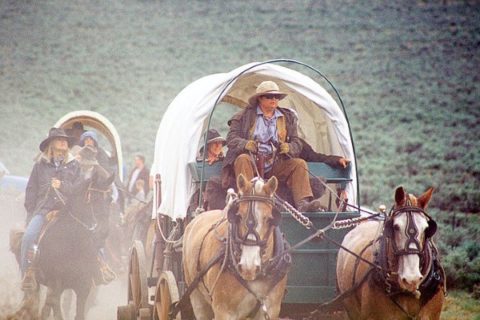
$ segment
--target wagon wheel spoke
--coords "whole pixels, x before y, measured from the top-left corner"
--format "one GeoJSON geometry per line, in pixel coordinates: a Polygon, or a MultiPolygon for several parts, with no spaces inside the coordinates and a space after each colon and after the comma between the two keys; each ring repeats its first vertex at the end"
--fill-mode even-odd
{"type": "Polygon", "coordinates": [[[144,249],[142,243],[139,241],[135,241],[131,253],[130,264],[129,268],[128,291],[128,301],[132,303],[135,309],[136,314],[141,308],[148,308],[148,294],[147,281],[146,262],[144,249]]]}
{"type": "MultiPolygon", "coordinates": [[[[178,289],[174,275],[171,271],[166,271],[161,274],[157,283],[155,299],[154,310],[155,314],[154,315],[156,320],[165,320],[170,319],[169,315],[172,310],[171,309],[172,303],[179,302],[179,294],[178,289]]],[[[181,319],[181,311],[175,317],[175,319],[181,319]]]]}

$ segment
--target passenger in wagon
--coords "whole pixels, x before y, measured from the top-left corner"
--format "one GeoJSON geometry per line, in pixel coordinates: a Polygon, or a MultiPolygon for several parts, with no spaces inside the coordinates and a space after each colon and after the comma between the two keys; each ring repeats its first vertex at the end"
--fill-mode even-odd
{"type": "MultiPolygon", "coordinates": [[[[203,209],[208,210],[222,209],[225,207],[226,189],[223,189],[221,185],[221,176],[213,176],[208,181],[205,187],[205,190],[203,194],[203,209]]],[[[217,130],[212,128],[207,131],[207,153],[204,160],[210,165],[212,165],[224,159],[223,148],[226,144],[226,140],[220,134],[217,130]]],[[[198,190],[192,198],[192,208],[197,207],[198,197],[198,190]]],[[[203,151],[204,147],[202,146],[197,157],[197,161],[203,161],[204,156],[203,151]]]]}
{"type": "MultiPolygon", "coordinates": [[[[249,106],[232,117],[229,121],[230,130],[227,136],[228,151],[225,158],[222,173],[222,184],[224,188],[234,185],[235,178],[241,173],[248,179],[252,179],[257,172],[265,178],[276,176],[280,182],[284,182],[292,192],[295,205],[297,209],[304,212],[321,210],[321,204],[319,199],[313,199],[306,160],[300,158],[305,143],[297,135],[297,116],[291,109],[278,107],[278,102],[288,95],[280,91],[278,85],[272,81],[264,81],[257,87],[256,92],[249,100],[249,106]]],[[[341,157],[341,165],[339,159],[339,165],[344,166],[348,165],[348,160],[341,157]]]]}
{"type": "MultiPolygon", "coordinates": [[[[209,129],[207,133],[207,153],[205,159],[209,165],[213,164],[224,159],[222,148],[226,145],[226,141],[219,133],[216,129],[209,129]]],[[[202,146],[199,151],[199,153],[197,157],[197,161],[203,161],[204,156],[203,152],[204,147],[202,146]]]]}

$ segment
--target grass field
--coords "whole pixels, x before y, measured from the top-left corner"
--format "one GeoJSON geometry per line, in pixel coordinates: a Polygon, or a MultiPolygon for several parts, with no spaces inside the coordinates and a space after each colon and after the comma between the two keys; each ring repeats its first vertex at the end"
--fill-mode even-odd
{"type": "Polygon", "coordinates": [[[451,291],[448,295],[446,299],[446,303],[444,305],[442,314],[441,319],[444,320],[462,320],[460,319],[479,320],[480,318],[480,305],[477,300],[468,295],[464,292],[451,291]]]}
{"type": "Polygon", "coordinates": [[[479,212],[480,146],[477,127],[480,123],[479,86],[480,6],[477,1],[430,2],[426,1],[378,2],[350,1],[262,1],[233,1],[217,3],[206,1],[101,1],[68,2],[52,0],[39,2],[2,0],[0,22],[0,106],[2,121],[0,140],[1,159],[15,174],[28,175],[39,142],[56,120],[70,110],[90,109],[106,115],[119,130],[127,159],[140,150],[151,161],[156,130],[166,106],[185,85],[206,74],[228,71],[245,63],[281,57],[297,59],[319,68],[336,86],[344,100],[351,122],[358,160],[361,186],[361,199],[364,204],[375,206],[381,203],[389,203],[392,189],[402,182],[418,194],[432,184],[438,189],[433,203],[445,210],[479,212]]]}

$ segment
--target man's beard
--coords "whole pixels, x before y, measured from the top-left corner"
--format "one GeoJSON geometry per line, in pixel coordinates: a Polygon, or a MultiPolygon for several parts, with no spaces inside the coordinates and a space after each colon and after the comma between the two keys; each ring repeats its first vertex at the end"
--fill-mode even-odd
{"type": "Polygon", "coordinates": [[[53,148],[53,158],[57,161],[61,161],[65,160],[66,152],[66,150],[59,149],[57,148],[53,148]]]}

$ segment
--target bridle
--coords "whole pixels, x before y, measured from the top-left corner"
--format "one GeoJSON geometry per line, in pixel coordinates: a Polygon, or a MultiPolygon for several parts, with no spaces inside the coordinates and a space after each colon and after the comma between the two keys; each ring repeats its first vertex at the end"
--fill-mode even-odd
{"type": "Polygon", "coordinates": [[[426,242],[435,234],[437,227],[436,222],[421,208],[412,206],[411,201],[407,199],[406,205],[398,208],[392,208],[391,212],[387,218],[384,225],[384,236],[392,240],[391,241],[394,255],[399,256],[413,254],[423,255],[426,242]],[[405,230],[405,234],[407,238],[404,248],[398,248],[394,238],[393,222],[395,217],[405,212],[407,219],[407,224],[405,230]],[[425,238],[423,243],[419,243],[418,238],[419,231],[414,221],[413,217],[414,213],[420,213],[427,218],[428,226],[424,232],[425,238]],[[410,248],[413,243],[415,248],[410,248]]]}

